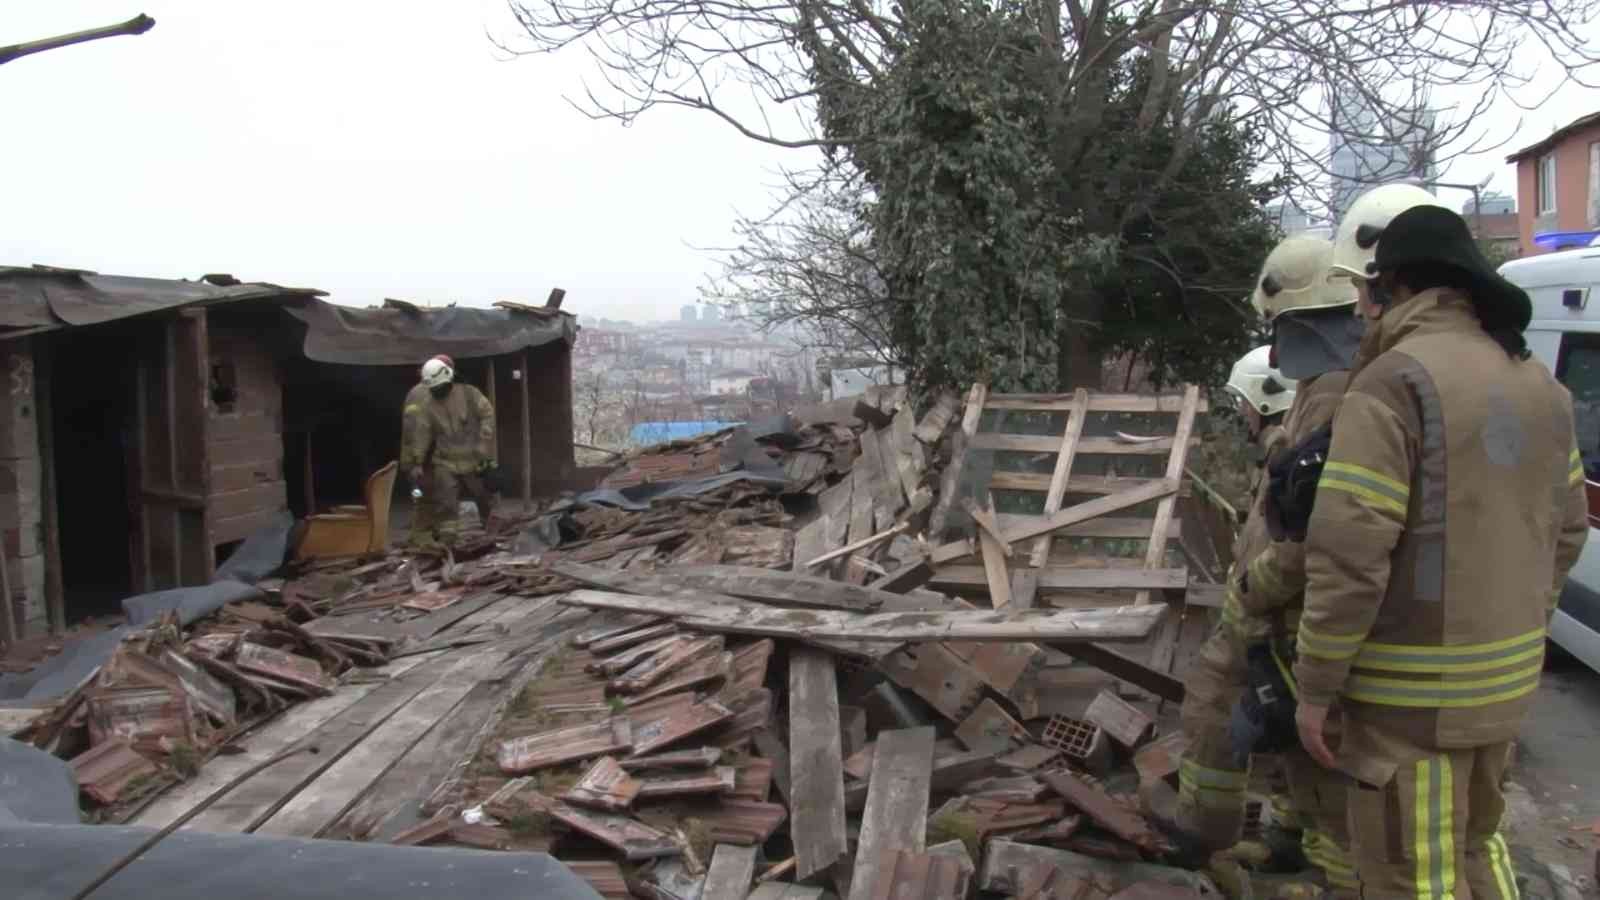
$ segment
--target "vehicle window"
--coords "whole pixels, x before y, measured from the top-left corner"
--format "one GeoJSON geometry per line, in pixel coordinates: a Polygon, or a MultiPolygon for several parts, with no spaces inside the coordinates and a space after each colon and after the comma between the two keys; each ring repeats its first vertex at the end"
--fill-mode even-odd
{"type": "Polygon", "coordinates": [[[1567,387],[1573,396],[1575,421],[1578,443],[1588,477],[1592,480],[1600,480],[1600,334],[1567,333],[1562,336],[1556,371],[1557,378],[1567,387]]]}

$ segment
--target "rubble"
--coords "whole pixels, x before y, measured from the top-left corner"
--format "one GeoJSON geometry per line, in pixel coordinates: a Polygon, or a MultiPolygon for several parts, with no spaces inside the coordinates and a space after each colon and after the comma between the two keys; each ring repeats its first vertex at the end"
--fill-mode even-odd
{"type": "MultiPolygon", "coordinates": [[[[112,814],[139,778],[157,788],[216,761],[223,748],[293,706],[319,736],[332,760],[290,760],[204,816],[207,827],[497,849],[547,847],[603,895],[808,898],[827,888],[844,900],[898,896],[967,897],[973,888],[1044,897],[1137,896],[1167,870],[1127,866],[1162,861],[1168,849],[1136,809],[1106,787],[1115,780],[1170,778],[1180,749],[1159,726],[1156,706],[1115,681],[1163,687],[1186,575],[1169,542],[1198,395],[990,395],[980,385],[967,398],[941,397],[919,424],[903,389],[877,390],[844,408],[771,430],[737,428],[632,454],[591,494],[556,501],[493,534],[473,530],[451,553],[324,561],[286,572],[281,583],[182,628],[170,618],[133,633],[94,679],[32,721],[23,735],[81,763],[86,796],[112,814]],[[1065,670],[1082,677],[1082,696],[1045,677],[1065,670]],[[1119,556],[1103,546],[1132,536],[1148,545],[1119,556]],[[338,779],[325,797],[293,792],[338,779]]],[[[1204,892],[1205,880],[1182,873],[1166,882],[1204,892]]]]}

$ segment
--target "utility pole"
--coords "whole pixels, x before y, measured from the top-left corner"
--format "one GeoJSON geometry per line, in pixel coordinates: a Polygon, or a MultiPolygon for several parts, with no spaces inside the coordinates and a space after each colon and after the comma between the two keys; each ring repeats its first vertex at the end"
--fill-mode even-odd
{"type": "Polygon", "coordinates": [[[142,13],[136,17],[118,24],[7,46],[0,46],[0,65],[30,54],[114,36],[143,34],[155,25],[154,19],[142,13]]]}

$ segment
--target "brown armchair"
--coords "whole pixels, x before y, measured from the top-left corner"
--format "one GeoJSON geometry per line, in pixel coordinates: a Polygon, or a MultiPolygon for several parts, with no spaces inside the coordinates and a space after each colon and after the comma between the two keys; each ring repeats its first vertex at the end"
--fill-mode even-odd
{"type": "Polygon", "coordinates": [[[305,519],[293,553],[294,559],[327,558],[383,552],[387,547],[392,494],[398,471],[397,462],[390,462],[371,475],[366,482],[364,492],[365,504],[338,506],[328,513],[309,516],[305,519]]]}

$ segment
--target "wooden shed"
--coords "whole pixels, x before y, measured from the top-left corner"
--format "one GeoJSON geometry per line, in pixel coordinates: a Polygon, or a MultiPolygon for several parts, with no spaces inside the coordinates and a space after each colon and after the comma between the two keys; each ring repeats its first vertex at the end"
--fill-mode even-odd
{"type": "Polygon", "coordinates": [[[0,371],[8,380],[0,411],[0,528],[9,616],[0,617],[0,635],[29,633],[117,610],[123,597],[151,590],[207,583],[238,542],[290,514],[301,516],[359,500],[365,477],[398,455],[402,401],[424,359],[442,351],[457,359],[459,379],[480,387],[496,403],[500,460],[511,497],[526,499],[566,486],[573,473],[570,349],[577,330],[573,316],[551,307],[425,309],[394,301],[379,309],[353,309],[325,303],[318,291],[236,281],[223,275],[197,281],[133,278],[38,268],[0,268],[0,371]]]}

